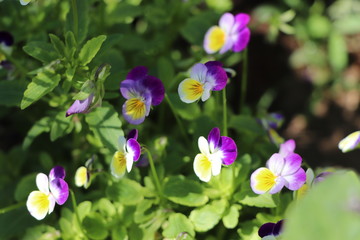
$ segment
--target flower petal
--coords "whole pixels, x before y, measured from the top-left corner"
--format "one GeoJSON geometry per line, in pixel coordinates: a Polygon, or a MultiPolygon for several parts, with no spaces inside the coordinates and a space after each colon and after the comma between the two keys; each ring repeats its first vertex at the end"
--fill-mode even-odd
{"type": "Polygon", "coordinates": [[[206,155],[209,156],[210,154],[209,148],[209,144],[207,140],[202,136],[200,138],[199,136],[198,142],[198,146],[201,153],[206,155]]]}
{"type": "Polygon", "coordinates": [[[213,84],[209,84],[208,82],[204,84],[203,89],[203,93],[201,97],[201,100],[204,102],[210,98],[211,94],[211,89],[213,88],[213,84]]]}
{"type": "Polygon", "coordinates": [[[278,221],[274,227],[273,231],[273,235],[276,236],[280,235],[281,231],[282,233],[283,220],[279,220],[281,221],[278,221]]]}
{"type": "Polygon", "coordinates": [[[235,52],[239,52],[245,49],[247,46],[249,42],[250,38],[250,32],[249,28],[245,28],[240,32],[231,36],[233,43],[233,45],[232,50],[235,52]]]}
{"type": "Polygon", "coordinates": [[[208,68],[204,64],[200,63],[196,63],[192,68],[190,74],[190,78],[194,79],[203,84],[205,83],[207,75],[208,68]]]}
{"type": "Polygon", "coordinates": [[[142,80],[147,76],[148,70],[145,66],[137,66],[130,71],[126,77],[126,79],[132,80],[135,81],[142,80]]]}
{"type": "Polygon", "coordinates": [[[88,181],[88,171],[86,167],[82,166],[78,168],[75,174],[75,184],[77,187],[81,187],[86,185],[88,181]]]}
{"type": "Polygon", "coordinates": [[[281,173],[282,176],[290,175],[296,172],[301,167],[302,159],[300,155],[293,153],[285,157],[285,163],[283,169],[281,173]]]}
{"type": "Polygon", "coordinates": [[[143,86],[150,91],[151,97],[152,100],[151,105],[155,106],[160,104],[164,98],[165,93],[165,89],[163,84],[161,80],[155,77],[151,76],[147,76],[144,80],[143,82],[143,86]]]}
{"type": "Polygon", "coordinates": [[[221,155],[221,159],[223,164],[228,165],[232,164],[236,159],[237,157],[237,147],[235,142],[232,138],[224,136],[222,136],[220,140],[220,143],[219,150],[222,154],[221,155]]]}
{"type": "Polygon", "coordinates": [[[9,32],[5,31],[0,31],[0,44],[3,43],[7,46],[9,46],[13,45],[14,41],[14,38],[13,37],[9,32]]]}
{"type": "Polygon", "coordinates": [[[285,186],[292,191],[297,190],[306,182],[306,174],[304,170],[305,169],[300,168],[298,171],[291,175],[283,176],[286,182],[285,181],[285,186]]]}
{"type": "Polygon", "coordinates": [[[280,176],[284,167],[285,161],[283,157],[280,154],[276,153],[274,154],[273,154],[267,162],[266,164],[267,168],[269,168],[276,176],[280,176]]]}
{"type": "Polygon", "coordinates": [[[48,212],[50,215],[53,211],[54,210],[56,201],[54,197],[50,194],[49,196],[48,194],[49,204],[49,208],[48,212]]]}
{"type": "Polygon", "coordinates": [[[226,33],[230,33],[231,29],[232,29],[235,22],[235,18],[234,18],[233,14],[229,13],[224,13],[221,18],[220,17],[219,24],[220,28],[224,30],[226,33]]]}
{"type": "Polygon", "coordinates": [[[59,166],[56,166],[52,168],[49,174],[49,181],[50,183],[53,179],[57,178],[61,178],[64,179],[66,175],[65,169],[63,167],[59,166]]]}
{"type": "Polygon", "coordinates": [[[198,81],[194,79],[189,78],[184,80],[179,84],[178,91],[179,95],[181,100],[186,103],[191,103],[197,101],[202,95],[204,91],[203,84],[198,81]]]}
{"type": "Polygon", "coordinates": [[[133,80],[127,79],[120,83],[120,91],[122,95],[125,99],[135,98],[139,96],[141,94],[137,93],[140,91],[137,89],[141,88],[141,84],[138,82],[133,80]]]}
{"type": "Polygon", "coordinates": [[[271,189],[276,185],[276,178],[277,178],[272,171],[271,171],[267,168],[262,167],[258,169],[253,172],[250,178],[250,184],[253,191],[258,194],[262,194],[267,192],[271,189]]]}
{"type": "Polygon", "coordinates": [[[241,30],[248,24],[250,20],[250,16],[248,14],[240,13],[236,15],[235,18],[234,29],[233,27],[232,31],[236,31],[237,32],[241,30]]]}
{"type": "Polygon", "coordinates": [[[45,194],[49,194],[49,180],[47,176],[43,173],[39,173],[38,175],[37,173],[36,180],[36,184],[39,190],[45,194]]]}
{"type": "Polygon", "coordinates": [[[213,86],[214,85],[212,88],[213,91],[217,91],[221,90],[226,86],[228,77],[224,69],[222,67],[220,62],[220,66],[219,67],[219,62],[211,61],[212,62],[208,62],[205,64],[208,69],[206,78],[211,80],[207,80],[213,82],[213,86]]]}
{"type": "Polygon", "coordinates": [[[212,26],[205,34],[203,46],[205,51],[209,54],[210,54],[214,53],[218,51],[223,47],[226,42],[227,35],[225,31],[219,27],[217,26],[212,26]]]}
{"type": "Polygon", "coordinates": [[[219,51],[220,54],[222,54],[230,50],[234,46],[234,42],[233,37],[230,36],[232,35],[226,35],[225,38],[225,42],[222,47],[219,51]]]}
{"type": "Polygon", "coordinates": [[[47,214],[49,212],[50,202],[48,195],[43,192],[39,191],[34,191],[29,194],[26,204],[28,210],[32,216],[38,220],[42,220],[47,214]]]}
{"type": "Polygon", "coordinates": [[[197,154],[194,160],[194,164],[193,165],[195,174],[198,176],[201,181],[208,182],[211,178],[212,168],[212,164],[211,162],[206,155],[202,154],[197,154]]]}
{"type": "Polygon", "coordinates": [[[258,235],[262,238],[269,235],[272,235],[274,227],[275,227],[275,223],[274,223],[268,222],[270,223],[266,223],[261,226],[258,231],[258,235]]]}
{"type": "Polygon", "coordinates": [[[57,203],[58,204],[60,205],[64,204],[67,200],[69,195],[69,191],[68,184],[61,178],[56,178],[50,182],[50,190],[57,203]]]}
{"type": "Polygon", "coordinates": [[[123,116],[129,123],[137,125],[138,124],[142,123],[150,110],[150,105],[147,105],[147,103],[138,98],[131,98],[126,101],[123,106],[122,110],[123,116]]]}
{"type": "Polygon", "coordinates": [[[125,173],[126,167],[126,157],[123,151],[117,151],[114,155],[111,162],[110,166],[112,175],[118,178],[122,177],[125,173]]]}
{"type": "Polygon", "coordinates": [[[211,159],[211,165],[212,175],[215,176],[219,175],[221,171],[222,163],[221,159],[211,159]]]}
{"type": "Polygon", "coordinates": [[[280,147],[279,154],[280,154],[284,157],[285,157],[290,154],[293,153],[294,153],[295,147],[296,149],[296,144],[294,140],[292,139],[291,139],[287,141],[281,144],[280,143],[280,147]]]}
{"type": "Polygon", "coordinates": [[[220,129],[216,127],[210,131],[210,132],[208,136],[208,144],[210,148],[210,153],[214,153],[216,148],[218,148],[220,140],[220,129]]]}
{"type": "Polygon", "coordinates": [[[283,177],[279,176],[281,177],[277,177],[276,180],[276,182],[274,186],[269,190],[269,194],[274,194],[282,190],[282,189],[286,183],[286,182],[283,177]]]}
{"type": "MultiPolygon", "coordinates": [[[[331,172],[323,172],[321,173],[315,177],[314,182],[313,180],[313,184],[316,184],[325,180],[329,175],[334,174],[331,172]]],[[[307,175],[308,177],[308,174],[307,175]]]]}
{"type": "Polygon", "coordinates": [[[130,160],[137,162],[141,154],[141,149],[140,144],[134,139],[132,138],[127,141],[127,151],[130,155],[131,153],[132,159],[130,160]]]}
{"type": "Polygon", "coordinates": [[[20,4],[22,5],[26,5],[30,3],[32,1],[30,0],[20,0],[20,4]]]}
{"type": "Polygon", "coordinates": [[[136,140],[137,140],[138,136],[138,130],[137,129],[133,129],[128,133],[127,137],[127,141],[128,140],[132,138],[136,140]]]}
{"type": "Polygon", "coordinates": [[[85,113],[87,112],[89,108],[92,103],[94,96],[94,94],[90,94],[89,97],[83,100],[75,100],[74,102],[69,108],[66,112],[66,117],[67,117],[73,114],[80,113],[85,113]]]}
{"type": "Polygon", "coordinates": [[[127,141],[124,136],[119,136],[118,141],[118,149],[123,151],[124,153],[126,150],[126,143],[127,141]]]}
{"type": "Polygon", "coordinates": [[[360,146],[360,131],[355,131],[357,132],[354,132],[345,137],[344,139],[339,142],[338,146],[340,150],[344,153],[348,152],[355,149],[356,148],[360,146]]]}
{"type": "Polygon", "coordinates": [[[278,146],[279,145],[284,142],[284,140],[274,129],[270,128],[269,130],[268,128],[268,135],[270,139],[271,142],[278,146]]]}

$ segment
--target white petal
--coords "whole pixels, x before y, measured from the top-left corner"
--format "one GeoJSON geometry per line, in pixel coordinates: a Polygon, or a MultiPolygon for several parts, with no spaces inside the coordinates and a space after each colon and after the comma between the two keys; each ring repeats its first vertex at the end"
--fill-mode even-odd
{"type": "Polygon", "coordinates": [[[54,197],[50,194],[48,198],[49,200],[49,208],[48,212],[49,214],[53,212],[55,205],[56,201],[54,197]]]}
{"type": "Polygon", "coordinates": [[[219,175],[221,171],[222,163],[221,159],[216,159],[212,160],[212,175],[214,176],[219,175]]]}
{"type": "Polygon", "coordinates": [[[132,153],[127,153],[126,156],[126,167],[128,172],[130,172],[132,168],[133,164],[134,154],[132,153]]]}
{"type": "Polygon", "coordinates": [[[46,175],[43,173],[39,173],[38,175],[37,173],[36,180],[36,184],[39,190],[42,192],[46,194],[49,194],[49,181],[47,175],[46,175]]]}
{"type": "Polygon", "coordinates": [[[29,194],[26,204],[28,210],[32,216],[38,220],[42,220],[46,216],[49,211],[50,202],[47,194],[44,193],[40,191],[34,191],[29,194]]]}
{"type": "Polygon", "coordinates": [[[126,150],[126,138],[124,136],[120,136],[118,139],[118,146],[119,150],[124,151],[126,150]]]}
{"type": "Polygon", "coordinates": [[[201,153],[207,156],[209,156],[210,155],[209,144],[207,140],[207,139],[202,136],[200,138],[199,136],[198,142],[198,146],[201,153]]]}
{"type": "Polygon", "coordinates": [[[190,77],[195,80],[199,81],[201,83],[205,83],[207,72],[208,71],[206,66],[205,65],[201,63],[198,63],[194,65],[191,70],[190,77]]]}
{"type": "Polygon", "coordinates": [[[207,84],[205,84],[204,87],[203,96],[202,94],[201,99],[203,102],[210,98],[211,94],[211,91],[212,87],[211,87],[207,84]]]}

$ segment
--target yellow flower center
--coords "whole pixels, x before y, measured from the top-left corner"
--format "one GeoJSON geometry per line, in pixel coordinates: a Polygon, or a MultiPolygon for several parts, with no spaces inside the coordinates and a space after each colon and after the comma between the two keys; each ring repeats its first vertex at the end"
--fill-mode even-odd
{"type": "Polygon", "coordinates": [[[145,116],[146,112],[146,106],[143,100],[142,100],[138,98],[132,98],[126,101],[126,110],[127,114],[132,116],[133,119],[139,119],[145,116]]]}
{"type": "Polygon", "coordinates": [[[268,191],[276,184],[276,180],[277,176],[274,175],[273,172],[268,169],[264,169],[256,176],[257,184],[255,187],[257,189],[261,191],[268,191]]]}
{"type": "Polygon", "coordinates": [[[217,51],[221,49],[225,43],[226,38],[226,34],[224,30],[223,30],[219,27],[215,26],[217,27],[214,27],[209,36],[209,48],[214,51],[217,51]]]}
{"type": "Polygon", "coordinates": [[[115,175],[119,177],[120,177],[125,174],[126,166],[126,158],[124,153],[120,151],[118,151],[114,154],[112,164],[112,170],[115,175]]]}

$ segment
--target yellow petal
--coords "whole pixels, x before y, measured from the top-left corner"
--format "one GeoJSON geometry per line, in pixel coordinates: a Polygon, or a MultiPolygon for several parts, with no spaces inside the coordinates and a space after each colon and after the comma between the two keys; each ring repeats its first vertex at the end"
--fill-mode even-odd
{"type": "Polygon", "coordinates": [[[182,101],[186,103],[191,103],[197,101],[202,95],[204,91],[204,87],[203,84],[198,81],[194,79],[189,78],[184,80],[179,84],[178,91],[179,95],[182,101]]]}
{"type": "Polygon", "coordinates": [[[210,52],[216,52],[220,50],[224,45],[226,40],[226,34],[224,30],[217,26],[214,26],[210,28],[206,34],[205,39],[205,48],[210,52]]]}
{"type": "Polygon", "coordinates": [[[126,114],[130,116],[131,116],[132,119],[137,120],[145,117],[146,113],[146,106],[144,102],[140,99],[138,98],[132,98],[128,100],[127,100],[125,104],[126,114]]]}
{"type": "Polygon", "coordinates": [[[120,151],[117,151],[114,155],[111,164],[111,171],[114,176],[118,178],[122,177],[125,173],[126,167],[126,158],[124,153],[120,151]]]}
{"type": "Polygon", "coordinates": [[[199,178],[201,180],[205,182],[207,182],[211,179],[212,169],[212,164],[211,162],[206,155],[200,153],[196,155],[193,166],[194,168],[195,173],[199,178]]]}
{"type": "Polygon", "coordinates": [[[78,168],[75,174],[75,185],[79,187],[84,186],[87,184],[88,180],[87,168],[83,166],[78,168]]]}
{"type": "Polygon", "coordinates": [[[276,180],[277,176],[273,174],[273,172],[266,168],[261,168],[254,177],[255,181],[255,186],[253,187],[259,191],[266,192],[270,190],[276,183],[276,180]]]}
{"type": "Polygon", "coordinates": [[[29,194],[26,204],[28,210],[32,216],[38,220],[44,219],[49,210],[50,205],[50,201],[48,195],[40,191],[34,191],[29,194]]]}

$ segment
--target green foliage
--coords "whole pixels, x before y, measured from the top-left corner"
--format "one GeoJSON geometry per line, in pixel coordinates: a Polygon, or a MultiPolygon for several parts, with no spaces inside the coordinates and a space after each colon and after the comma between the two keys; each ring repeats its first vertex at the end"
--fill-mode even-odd
{"type": "Polygon", "coordinates": [[[125,205],[136,205],[140,203],[143,199],[143,191],[142,186],[138,183],[132,180],[124,178],[119,181],[120,182],[115,182],[106,189],[106,193],[110,200],[117,201],[125,205]]]}
{"type": "Polygon", "coordinates": [[[101,215],[97,213],[91,213],[84,218],[82,222],[82,226],[87,236],[92,239],[104,239],[108,236],[108,232],[106,230],[105,220],[103,220],[101,215]]]}
{"type": "Polygon", "coordinates": [[[87,65],[95,56],[100,49],[102,44],[106,39],[106,37],[105,35],[101,35],[88,41],[86,43],[82,48],[80,51],[79,56],[79,58],[80,64],[85,65],[87,65]]]}
{"type": "MultiPolygon", "coordinates": [[[[187,217],[180,213],[177,213],[170,215],[168,225],[169,226],[165,228],[163,232],[163,235],[168,238],[176,238],[185,235],[187,235],[194,238],[195,237],[195,233],[193,224],[191,222],[187,217]]],[[[184,239],[191,239],[189,238],[181,238],[184,239]]]]}

